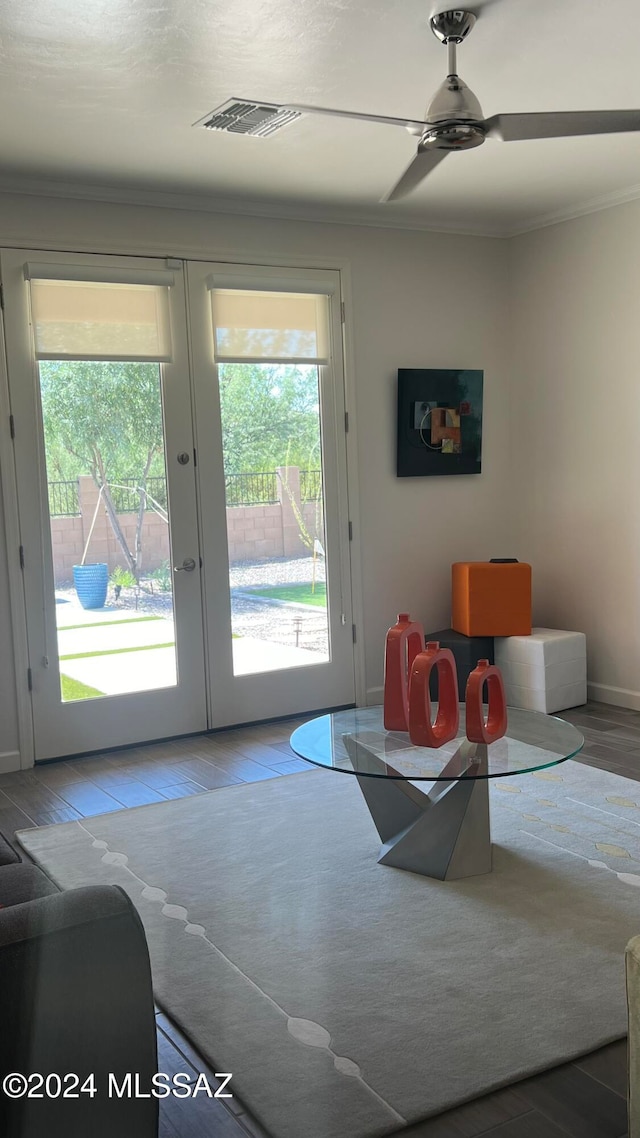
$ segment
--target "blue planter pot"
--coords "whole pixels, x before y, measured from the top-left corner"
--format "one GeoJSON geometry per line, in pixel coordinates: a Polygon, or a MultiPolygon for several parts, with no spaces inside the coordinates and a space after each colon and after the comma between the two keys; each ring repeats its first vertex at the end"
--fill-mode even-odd
{"type": "Polygon", "coordinates": [[[106,563],[93,564],[73,566],[73,573],[74,583],[79,601],[84,609],[95,609],[102,608],[106,601],[108,585],[108,567],[106,563]]]}

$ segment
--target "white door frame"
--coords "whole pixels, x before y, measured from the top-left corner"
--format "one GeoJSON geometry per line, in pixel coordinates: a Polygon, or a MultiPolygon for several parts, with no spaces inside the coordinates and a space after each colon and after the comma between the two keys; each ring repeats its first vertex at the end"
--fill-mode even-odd
{"type": "Polygon", "coordinates": [[[34,763],[34,739],[32,701],[28,683],[29,656],[26,617],[26,601],[23,576],[20,566],[19,551],[21,542],[15,457],[13,441],[14,433],[10,404],[6,363],[4,325],[4,313],[2,311],[0,345],[0,480],[2,487],[10,605],[12,658],[15,666],[15,687],[19,749],[17,753],[6,752],[0,758],[0,772],[32,767],[34,763]]]}

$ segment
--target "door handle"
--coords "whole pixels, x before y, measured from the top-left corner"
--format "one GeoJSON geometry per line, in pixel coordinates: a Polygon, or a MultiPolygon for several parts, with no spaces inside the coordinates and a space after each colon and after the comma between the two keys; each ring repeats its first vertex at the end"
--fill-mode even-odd
{"type": "Polygon", "coordinates": [[[190,572],[194,571],[196,564],[195,560],[192,558],[186,558],[181,565],[177,565],[173,567],[175,572],[183,571],[190,572]]]}

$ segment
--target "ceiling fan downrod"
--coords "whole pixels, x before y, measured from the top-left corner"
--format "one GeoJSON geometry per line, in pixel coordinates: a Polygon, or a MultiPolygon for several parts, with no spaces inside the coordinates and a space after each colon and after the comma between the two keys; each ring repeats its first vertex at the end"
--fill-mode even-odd
{"type": "Polygon", "coordinates": [[[457,46],[464,41],[474,26],[477,18],[473,13],[463,10],[449,10],[435,15],[430,18],[430,26],[433,33],[448,49],[448,76],[457,76],[457,46]]]}

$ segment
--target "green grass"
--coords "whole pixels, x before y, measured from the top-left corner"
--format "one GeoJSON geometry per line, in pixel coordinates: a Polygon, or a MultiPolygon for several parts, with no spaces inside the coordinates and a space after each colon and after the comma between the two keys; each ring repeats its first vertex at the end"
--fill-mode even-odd
{"type": "Polygon", "coordinates": [[[99,658],[116,654],[147,651],[164,648],[175,648],[175,642],[166,642],[168,643],[126,647],[101,651],[90,651],[65,655],[60,657],[60,661],[88,658],[99,658]]]}
{"type": "Polygon", "coordinates": [[[311,584],[296,584],[270,587],[262,589],[252,589],[250,592],[258,596],[290,603],[297,603],[326,608],[326,586],[324,582],[317,582],[313,593],[311,584]]]}
{"type": "Polygon", "coordinates": [[[62,702],[68,702],[100,697],[106,694],[79,681],[61,673],[60,676],[61,686],[62,702]]]}
{"type": "Polygon", "coordinates": [[[58,625],[58,631],[76,630],[85,628],[108,627],[125,624],[134,623],[140,623],[144,621],[156,621],[164,618],[151,615],[146,616],[126,618],[110,621],[92,622],[69,625],[58,625]]]}

